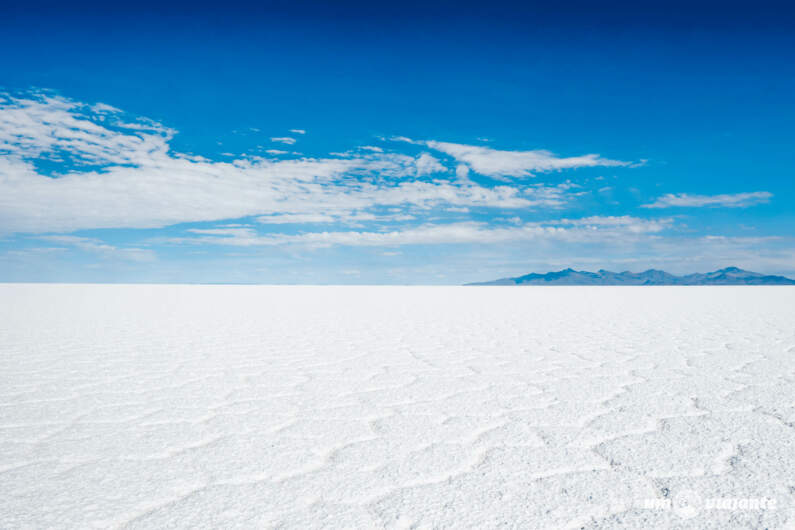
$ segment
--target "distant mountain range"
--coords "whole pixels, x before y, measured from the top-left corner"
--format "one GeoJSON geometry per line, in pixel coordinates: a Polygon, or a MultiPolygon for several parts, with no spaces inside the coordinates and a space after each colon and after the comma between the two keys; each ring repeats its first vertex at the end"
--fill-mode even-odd
{"type": "Polygon", "coordinates": [[[762,274],[744,270],[734,267],[730,267],[707,273],[697,273],[680,276],[673,275],[664,271],[651,269],[646,271],[637,273],[626,271],[618,273],[600,269],[598,272],[576,271],[570,268],[559,271],[542,274],[533,273],[518,277],[499,279],[494,281],[466,284],[474,286],[495,286],[556,285],[721,285],[795,285],[795,280],[780,276],[762,274]]]}

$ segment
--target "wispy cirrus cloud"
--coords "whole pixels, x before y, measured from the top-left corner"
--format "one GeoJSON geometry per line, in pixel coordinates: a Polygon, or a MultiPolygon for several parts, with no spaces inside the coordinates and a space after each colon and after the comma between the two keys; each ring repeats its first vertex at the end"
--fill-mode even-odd
{"type": "Polygon", "coordinates": [[[619,228],[625,230],[629,233],[654,233],[662,231],[670,227],[673,223],[673,218],[642,219],[631,216],[591,216],[587,217],[574,219],[561,219],[554,222],[564,226],[591,227],[602,229],[605,228],[619,228]]]}
{"type": "Polygon", "coordinates": [[[293,214],[287,213],[285,214],[276,214],[265,216],[261,216],[256,219],[259,223],[268,224],[306,224],[329,223],[338,222],[338,217],[332,215],[317,213],[302,213],[293,214]]]}
{"type": "Polygon", "coordinates": [[[481,186],[466,178],[458,168],[449,167],[428,152],[411,155],[374,149],[321,157],[274,157],[244,156],[221,162],[174,151],[170,143],[176,131],[145,118],[131,118],[109,105],[86,105],[56,96],[33,93],[23,97],[3,96],[0,100],[0,151],[4,156],[0,157],[0,232],[65,232],[95,228],[156,228],[180,223],[278,215],[329,215],[342,220],[347,216],[361,216],[369,209],[383,207],[428,209],[432,207],[521,209],[526,208],[559,208],[578,194],[571,184],[481,186]],[[42,160],[57,162],[58,174],[46,174],[38,168],[42,160]]]}
{"type": "Polygon", "coordinates": [[[353,225],[357,225],[363,222],[386,222],[407,221],[417,219],[414,215],[404,213],[382,214],[375,214],[370,212],[360,211],[332,211],[324,214],[314,213],[276,214],[256,217],[256,222],[263,224],[327,224],[336,223],[353,225]]]}
{"type": "Polygon", "coordinates": [[[143,165],[166,154],[169,149],[168,143],[175,131],[145,118],[125,122],[114,107],[102,104],[90,106],[62,98],[39,94],[16,98],[9,95],[0,94],[0,154],[31,159],[43,159],[82,165],[143,165]]]}
{"type": "Polygon", "coordinates": [[[224,245],[247,247],[255,246],[302,245],[314,247],[341,246],[388,246],[455,244],[491,244],[526,241],[550,241],[586,243],[613,241],[623,242],[663,231],[671,226],[672,220],[649,220],[629,216],[619,217],[594,217],[525,223],[515,226],[495,226],[485,223],[472,221],[442,224],[427,224],[395,230],[377,231],[337,231],[307,232],[299,234],[262,234],[253,228],[188,229],[188,233],[197,235],[170,239],[171,243],[182,243],[224,245]]]}
{"type": "Polygon", "coordinates": [[[447,168],[441,164],[439,160],[427,153],[423,153],[417,158],[416,165],[417,170],[416,175],[419,177],[447,171],[447,168]]]}
{"type": "Polygon", "coordinates": [[[417,141],[404,137],[397,137],[392,140],[416,144],[421,144],[450,156],[470,169],[480,174],[494,178],[503,179],[508,177],[519,178],[533,177],[535,173],[587,167],[603,167],[628,166],[633,163],[617,160],[607,159],[595,154],[588,154],[572,157],[560,157],[549,151],[545,150],[515,151],[494,149],[489,147],[437,141],[417,141]]]}
{"type": "Polygon", "coordinates": [[[772,193],[764,191],[754,192],[731,194],[705,195],[700,195],[683,193],[679,194],[667,194],[660,197],[652,203],[642,205],[643,208],[699,207],[717,207],[742,208],[769,202],[773,195],[772,193]]]}
{"type": "Polygon", "coordinates": [[[280,143],[288,145],[292,145],[296,143],[297,139],[290,137],[272,137],[270,138],[271,142],[280,143]]]}
{"type": "Polygon", "coordinates": [[[51,243],[64,245],[77,248],[81,250],[96,254],[105,259],[118,259],[139,262],[153,261],[155,258],[155,252],[149,249],[135,248],[122,248],[108,244],[98,239],[68,235],[50,235],[46,236],[39,236],[37,239],[51,243]]]}

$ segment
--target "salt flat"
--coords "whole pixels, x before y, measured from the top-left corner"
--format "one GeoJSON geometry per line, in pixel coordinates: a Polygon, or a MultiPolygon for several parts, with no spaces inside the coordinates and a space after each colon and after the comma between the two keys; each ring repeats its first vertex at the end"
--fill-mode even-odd
{"type": "Polygon", "coordinates": [[[335,287],[26,285],[0,284],[0,528],[119,527],[455,528],[470,527],[563,528],[667,527],[698,528],[793,528],[795,514],[795,287],[525,287],[335,287]],[[746,508],[716,509],[710,499],[746,499],[746,508]],[[758,509],[759,498],[771,498],[776,505],[758,509]]]}

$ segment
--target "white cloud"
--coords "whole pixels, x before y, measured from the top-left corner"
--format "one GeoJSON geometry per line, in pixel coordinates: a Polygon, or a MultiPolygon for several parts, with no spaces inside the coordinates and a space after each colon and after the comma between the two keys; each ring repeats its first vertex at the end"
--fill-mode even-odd
{"type": "Polygon", "coordinates": [[[113,106],[102,103],[98,103],[91,106],[92,111],[99,114],[118,113],[122,112],[121,110],[113,106]]]}
{"type": "Polygon", "coordinates": [[[360,225],[360,223],[365,221],[372,222],[390,222],[414,220],[415,216],[403,213],[381,214],[375,214],[368,212],[342,211],[338,211],[324,214],[318,213],[296,213],[276,214],[257,217],[258,222],[264,224],[323,224],[336,223],[352,225],[360,225]]]}
{"type": "Polygon", "coordinates": [[[418,142],[404,137],[397,137],[392,140],[414,143],[421,143],[431,148],[444,153],[467,165],[471,169],[480,174],[495,178],[513,177],[517,178],[530,177],[536,172],[543,172],[584,167],[609,166],[629,166],[630,162],[606,159],[596,154],[589,154],[573,157],[561,158],[546,150],[518,151],[497,150],[488,147],[435,141],[418,142]]]}
{"type": "Polygon", "coordinates": [[[48,236],[38,236],[37,239],[53,243],[66,245],[78,248],[82,250],[96,254],[106,259],[120,259],[129,261],[142,262],[153,261],[155,258],[155,254],[152,250],[137,248],[121,248],[107,244],[98,239],[66,235],[50,235],[48,236]]]}
{"type": "Polygon", "coordinates": [[[571,225],[575,226],[596,228],[609,227],[621,227],[631,233],[652,233],[659,232],[669,227],[673,224],[673,219],[669,218],[647,219],[642,219],[630,216],[592,216],[588,217],[575,219],[562,219],[556,222],[562,225],[571,225]]]}
{"type": "Polygon", "coordinates": [[[97,122],[97,114],[91,107],[64,99],[44,95],[28,99],[0,95],[0,153],[25,157],[58,160],[69,158],[73,163],[85,165],[126,164],[144,165],[148,162],[168,152],[168,142],[175,132],[149,120],[140,120],[136,123],[115,122],[106,124],[97,122]]]}
{"type": "Polygon", "coordinates": [[[773,195],[772,193],[762,191],[756,192],[730,194],[709,195],[675,194],[667,194],[660,197],[653,203],[642,205],[645,208],[693,207],[720,207],[741,208],[769,202],[773,195]]]}
{"type": "Polygon", "coordinates": [[[266,149],[265,152],[272,155],[279,155],[288,154],[288,151],[281,150],[275,149],[266,149]]]}
{"type": "Polygon", "coordinates": [[[302,129],[290,129],[289,133],[290,132],[295,134],[299,134],[303,135],[306,134],[306,130],[302,129]]]}
{"type": "Polygon", "coordinates": [[[296,139],[289,137],[272,137],[270,138],[271,142],[281,143],[289,145],[292,145],[296,143],[296,139]]]}
{"type": "Polygon", "coordinates": [[[440,163],[438,159],[427,153],[422,153],[416,160],[415,164],[416,168],[416,175],[419,177],[435,173],[447,171],[447,168],[440,163]]]}
{"type": "Polygon", "coordinates": [[[582,219],[553,221],[546,223],[527,223],[517,226],[492,226],[477,222],[463,222],[438,225],[430,224],[390,231],[340,231],[308,232],[300,234],[269,234],[261,235],[254,229],[195,229],[187,231],[202,236],[169,239],[175,243],[214,244],[246,247],[251,246],[271,246],[296,244],[314,247],[341,246],[388,246],[454,244],[491,244],[508,242],[549,240],[584,243],[615,241],[621,242],[660,232],[669,227],[670,223],[630,217],[591,217],[582,219]]]}
{"type": "Polygon", "coordinates": [[[430,208],[434,206],[512,208],[558,207],[574,195],[564,187],[484,186],[442,175],[447,168],[427,152],[417,156],[373,151],[365,154],[344,154],[338,157],[283,159],[248,157],[219,162],[172,151],[170,141],[175,131],[145,119],[98,123],[91,107],[57,97],[34,95],[27,98],[0,97],[0,165],[0,232],[64,232],[96,228],[156,228],[184,222],[208,221],[274,214],[324,215],[329,213],[362,212],[375,207],[407,207],[430,208]],[[62,174],[46,175],[37,170],[35,162],[43,159],[62,160],[62,174]],[[431,174],[441,175],[432,181],[419,178],[431,174]]]}
{"type": "Polygon", "coordinates": [[[305,214],[278,214],[258,217],[257,222],[265,224],[282,224],[295,223],[299,224],[310,223],[331,223],[337,221],[338,218],[330,215],[322,214],[307,213],[305,214]]]}
{"type": "Polygon", "coordinates": [[[67,252],[67,249],[63,247],[36,247],[32,248],[12,249],[0,254],[0,260],[9,260],[7,259],[18,260],[20,259],[25,260],[32,257],[47,257],[65,252],[67,252]]]}

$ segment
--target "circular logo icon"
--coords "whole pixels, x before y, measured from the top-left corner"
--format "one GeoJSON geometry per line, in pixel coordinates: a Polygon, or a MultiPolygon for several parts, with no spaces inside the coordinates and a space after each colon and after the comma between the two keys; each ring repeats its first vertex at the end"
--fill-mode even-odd
{"type": "Polygon", "coordinates": [[[688,489],[680,492],[673,498],[673,510],[680,518],[688,519],[697,515],[703,506],[703,502],[701,496],[694,491],[688,489]]]}

